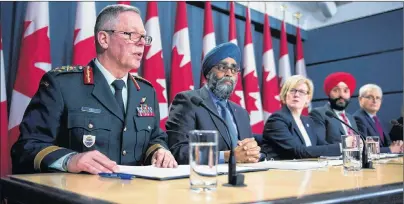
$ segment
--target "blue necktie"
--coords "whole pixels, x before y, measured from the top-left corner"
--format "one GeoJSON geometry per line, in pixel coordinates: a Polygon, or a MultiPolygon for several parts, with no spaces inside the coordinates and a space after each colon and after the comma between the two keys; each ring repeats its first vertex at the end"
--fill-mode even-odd
{"type": "Polygon", "coordinates": [[[231,119],[232,115],[228,109],[226,108],[227,106],[227,102],[225,101],[219,101],[216,103],[220,106],[221,110],[221,115],[229,129],[229,133],[232,141],[233,147],[234,149],[237,145],[237,139],[238,141],[237,131],[233,124],[233,123],[231,119]]]}
{"type": "Polygon", "coordinates": [[[125,111],[123,99],[122,94],[122,90],[125,84],[124,81],[119,79],[120,80],[116,80],[111,84],[114,86],[115,90],[115,98],[118,104],[118,105],[122,112],[125,117],[125,111]]]}

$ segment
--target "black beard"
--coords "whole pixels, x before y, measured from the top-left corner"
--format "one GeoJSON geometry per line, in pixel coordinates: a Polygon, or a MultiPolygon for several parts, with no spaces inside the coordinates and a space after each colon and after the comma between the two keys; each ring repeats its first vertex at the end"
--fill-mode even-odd
{"type": "Polygon", "coordinates": [[[341,97],[337,98],[334,99],[330,98],[329,99],[329,100],[331,108],[336,110],[341,111],[345,110],[348,105],[350,101],[349,99],[345,99],[341,97]],[[339,100],[342,99],[344,100],[344,104],[337,104],[338,99],[339,100]]]}
{"type": "Polygon", "coordinates": [[[223,77],[220,79],[217,78],[216,74],[212,73],[211,73],[207,75],[208,80],[207,84],[209,89],[214,93],[217,98],[221,100],[225,100],[229,99],[234,89],[236,82],[236,80],[231,77],[223,77]],[[231,81],[231,85],[227,85],[225,81],[231,81]]]}

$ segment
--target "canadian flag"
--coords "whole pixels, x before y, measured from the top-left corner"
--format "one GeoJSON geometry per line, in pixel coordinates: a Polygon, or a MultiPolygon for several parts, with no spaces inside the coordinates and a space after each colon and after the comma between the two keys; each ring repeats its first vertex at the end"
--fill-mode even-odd
{"type": "Polygon", "coordinates": [[[8,143],[8,130],[7,126],[8,124],[7,103],[5,76],[4,60],[3,53],[2,42],[1,27],[0,30],[0,177],[2,177],[10,173],[10,157],[8,143]]]}
{"type": "Polygon", "coordinates": [[[92,59],[96,57],[95,43],[94,38],[94,28],[96,20],[95,2],[88,2],[82,1],[84,2],[77,2],[76,18],[75,25],[74,36],[73,59],[73,65],[81,65],[86,66],[92,59]]]}
{"type": "Polygon", "coordinates": [[[284,21],[282,21],[281,30],[280,52],[279,67],[280,85],[281,88],[283,84],[287,78],[291,76],[291,71],[289,58],[288,51],[288,45],[287,41],[286,30],[284,21]]]}
{"type": "Polygon", "coordinates": [[[177,2],[175,31],[173,36],[171,69],[170,80],[171,78],[170,97],[170,101],[171,103],[177,93],[188,90],[193,90],[194,88],[190,51],[189,32],[187,23],[187,19],[186,2],[184,1],[177,2]]]}
{"type": "Polygon", "coordinates": [[[49,34],[49,13],[48,2],[28,2],[24,24],[23,36],[20,51],[17,74],[12,94],[10,110],[9,125],[9,149],[19,137],[19,124],[21,123],[24,112],[30,101],[38,89],[40,80],[45,73],[51,69],[50,43],[49,34]]]}
{"type": "Polygon", "coordinates": [[[147,3],[147,9],[146,22],[145,27],[147,34],[151,36],[153,40],[150,46],[145,47],[143,66],[143,77],[151,82],[156,90],[157,98],[159,103],[160,117],[160,127],[165,131],[165,123],[168,117],[168,104],[166,86],[165,72],[163,60],[162,46],[158,13],[158,9],[157,2],[151,1],[147,3]]]}
{"type": "MultiPolygon", "coordinates": [[[[138,69],[133,69],[129,71],[131,72],[130,73],[133,75],[134,75],[138,76],[139,74],[138,73],[138,69]]],[[[132,5],[130,3],[130,1],[118,1],[118,4],[128,5],[132,5]]],[[[153,42],[155,40],[153,36],[153,42]]]]}
{"type": "MultiPolygon", "coordinates": [[[[216,41],[212,16],[211,3],[208,1],[205,2],[204,19],[204,30],[203,43],[202,60],[203,60],[206,54],[216,46],[216,41]]],[[[200,86],[201,87],[205,85],[206,81],[201,69],[200,86]]]]}
{"type": "Polygon", "coordinates": [[[248,6],[246,9],[245,37],[243,59],[243,65],[244,71],[243,75],[244,83],[244,93],[246,108],[250,116],[250,124],[252,128],[252,132],[258,134],[262,134],[264,125],[263,120],[262,106],[260,92],[258,84],[258,80],[256,70],[256,65],[255,61],[254,50],[252,40],[250,14],[248,6]]]}
{"type": "Polygon", "coordinates": [[[278,77],[276,73],[276,69],[275,65],[274,54],[271,36],[270,30],[269,19],[268,14],[265,14],[264,17],[263,43],[263,73],[262,77],[263,87],[262,86],[263,92],[263,99],[264,123],[271,114],[281,109],[279,94],[279,88],[278,77]]]}
{"type": "MultiPolygon", "coordinates": [[[[296,63],[295,68],[296,74],[301,75],[307,77],[307,75],[305,63],[303,54],[303,50],[301,36],[301,32],[299,27],[297,27],[296,36],[297,36],[296,49],[296,63]]],[[[311,109],[311,103],[309,103],[308,106],[308,108],[304,108],[302,112],[302,114],[307,116],[309,112],[309,109],[311,109]]]]}
{"type": "MultiPolygon", "coordinates": [[[[241,73],[238,73],[238,80],[236,84],[234,92],[231,94],[230,99],[230,100],[244,108],[245,108],[245,104],[242,78],[241,73]]],[[[229,42],[231,42],[237,45],[238,45],[237,37],[236,32],[236,27],[234,2],[230,2],[230,8],[229,37],[229,42]]]]}

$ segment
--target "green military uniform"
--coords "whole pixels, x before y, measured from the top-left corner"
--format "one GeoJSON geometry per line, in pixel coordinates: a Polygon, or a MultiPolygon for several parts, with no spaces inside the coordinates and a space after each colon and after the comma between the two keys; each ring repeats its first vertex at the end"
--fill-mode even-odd
{"type": "Polygon", "coordinates": [[[127,165],[143,165],[150,164],[153,153],[160,148],[168,149],[166,144],[167,136],[159,127],[159,108],[155,90],[149,82],[139,77],[129,74],[127,84],[128,94],[126,114],[122,113],[116,101],[104,76],[92,60],[87,67],[77,66],[65,66],[51,70],[42,77],[38,91],[32,99],[26,110],[20,126],[20,137],[12,149],[13,173],[45,172],[54,170],[48,167],[64,155],[73,152],[84,152],[94,150],[99,151],[118,164],[127,165]]]}

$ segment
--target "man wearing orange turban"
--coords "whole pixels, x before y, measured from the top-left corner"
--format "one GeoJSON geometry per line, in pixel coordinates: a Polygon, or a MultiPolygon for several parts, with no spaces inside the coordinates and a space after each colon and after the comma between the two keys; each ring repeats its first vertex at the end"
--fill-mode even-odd
{"type": "Polygon", "coordinates": [[[350,102],[350,98],[354,92],[356,85],[356,81],[354,77],[350,74],[345,72],[337,72],[329,75],[325,78],[324,83],[324,90],[329,99],[329,103],[325,104],[325,106],[316,108],[311,110],[310,114],[313,119],[318,127],[317,126],[319,136],[325,136],[325,140],[329,143],[341,143],[341,135],[348,135],[355,134],[352,130],[334,118],[329,117],[324,113],[327,111],[331,111],[335,113],[341,120],[347,123],[352,126],[356,130],[358,130],[356,123],[354,119],[351,114],[345,112],[345,110],[350,102]]]}

